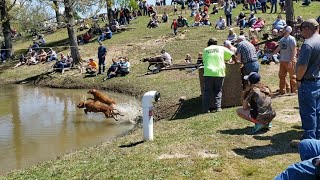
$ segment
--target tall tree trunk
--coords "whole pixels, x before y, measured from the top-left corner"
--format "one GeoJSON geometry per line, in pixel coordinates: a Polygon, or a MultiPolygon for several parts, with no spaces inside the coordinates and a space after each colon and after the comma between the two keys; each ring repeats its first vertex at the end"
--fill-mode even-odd
{"type": "Polygon", "coordinates": [[[73,1],[75,0],[64,0],[65,10],[65,15],[67,24],[67,28],[70,44],[71,55],[73,59],[74,64],[79,64],[81,59],[80,54],[78,47],[77,38],[75,33],[74,28],[73,5],[73,1]]]}
{"type": "Polygon", "coordinates": [[[61,14],[60,16],[58,1],[53,1],[54,8],[56,16],[56,20],[59,27],[61,23],[61,14]]]}
{"type": "Polygon", "coordinates": [[[10,58],[12,54],[12,44],[11,33],[10,20],[8,16],[8,10],[6,5],[6,1],[4,0],[0,0],[1,22],[3,30],[3,34],[5,43],[6,51],[6,58],[10,58]]]}
{"type": "Polygon", "coordinates": [[[108,20],[109,26],[110,26],[114,18],[113,17],[112,9],[108,6],[107,10],[108,20]]]}
{"type": "Polygon", "coordinates": [[[285,0],[285,4],[286,16],[286,21],[289,22],[293,22],[294,20],[294,16],[293,1],[291,0],[285,0]]]}
{"type": "Polygon", "coordinates": [[[113,6],[112,0],[106,0],[107,12],[109,25],[110,25],[114,18],[112,17],[114,17],[112,11],[112,4],[113,6]]]}

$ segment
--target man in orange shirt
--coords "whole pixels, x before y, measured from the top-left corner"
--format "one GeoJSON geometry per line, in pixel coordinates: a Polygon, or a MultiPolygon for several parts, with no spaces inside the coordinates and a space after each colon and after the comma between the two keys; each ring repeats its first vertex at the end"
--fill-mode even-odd
{"type": "Polygon", "coordinates": [[[87,73],[92,74],[96,73],[98,69],[98,65],[97,62],[96,62],[91,58],[90,57],[86,70],[87,73]]]}

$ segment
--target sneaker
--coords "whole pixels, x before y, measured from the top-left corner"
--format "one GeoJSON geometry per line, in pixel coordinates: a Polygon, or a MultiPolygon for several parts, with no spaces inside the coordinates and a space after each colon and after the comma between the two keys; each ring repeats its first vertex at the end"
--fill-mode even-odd
{"type": "Polygon", "coordinates": [[[264,124],[260,124],[259,123],[255,124],[255,125],[251,133],[254,134],[263,129],[265,125],[264,124]]]}
{"type": "Polygon", "coordinates": [[[271,121],[268,125],[267,123],[263,128],[263,129],[267,129],[268,130],[272,128],[272,124],[271,121]]]}

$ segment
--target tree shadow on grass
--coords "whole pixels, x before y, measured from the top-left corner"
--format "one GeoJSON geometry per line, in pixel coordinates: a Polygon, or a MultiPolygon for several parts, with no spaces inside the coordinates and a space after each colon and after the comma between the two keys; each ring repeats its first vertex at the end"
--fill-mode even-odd
{"type": "Polygon", "coordinates": [[[37,84],[41,81],[50,78],[48,79],[52,79],[55,77],[51,76],[52,74],[52,72],[45,72],[41,74],[40,74],[30,77],[27,78],[19,81],[16,81],[15,84],[19,84],[28,83],[32,82],[33,84],[37,84]]]}
{"type": "MultiPolygon", "coordinates": [[[[299,139],[301,136],[303,132],[302,131],[294,130],[290,130],[285,132],[276,134],[272,136],[263,136],[255,135],[252,137],[258,140],[263,140],[265,141],[270,140],[271,144],[259,146],[254,146],[243,148],[236,148],[232,150],[237,154],[241,156],[243,156],[249,159],[262,159],[270,156],[279,155],[290,153],[295,153],[299,150],[296,148],[292,148],[289,143],[293,140],[299,139]]],[[[223,134],[240,135],[242,131],[243,132],[248,130],[244,129],[236,129],[234,130],[229,130],[219,131],[223,134]]]]}
{"type": "Polygon", "coordinates": [[[201,104],[202,100],[200,95],[199,97],[197,97],[185,100],[180,100],[180,102],[177,109],[174,114],[170,119],[171,120],[175,120],[184,119],[202,114],[202,106],[201,104]]]}

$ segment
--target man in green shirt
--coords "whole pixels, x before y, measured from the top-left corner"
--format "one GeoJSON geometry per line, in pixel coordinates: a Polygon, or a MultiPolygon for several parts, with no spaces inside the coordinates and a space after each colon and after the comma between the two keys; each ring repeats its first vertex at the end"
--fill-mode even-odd
{"type": "Polygon", "coordinates": [[[226,69],[225,62],[229,60],[234,57],[234,53],[228,49],[222,46],[218,46],[216,38],[210,38],[208,42],[208,47],[203,50],[204,77],[204,93],[202,96],[203,111],[206,113],[209,112],[217,112],[222,110],[221,107],[222,88],[224,80],[225,74],[226,76],[225,69],[226,69]]]}

